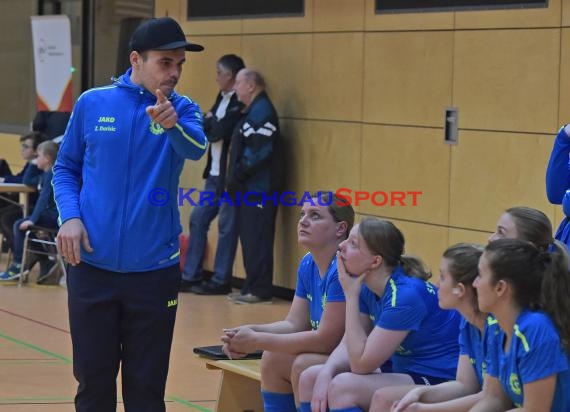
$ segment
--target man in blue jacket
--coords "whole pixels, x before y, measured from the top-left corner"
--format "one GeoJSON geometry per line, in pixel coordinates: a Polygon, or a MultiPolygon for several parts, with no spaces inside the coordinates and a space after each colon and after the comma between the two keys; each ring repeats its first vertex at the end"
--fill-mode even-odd
{"type": "Polygon", "coordinates": [[[278,118],[276,111],[265,90],[265,81],[261,74],[255,70],[244,68],[237,73],[235,88],[238,99],[245,105],[244,115],[234,130],[231,141],[229,167],[227,182],[228,190],[235,199],[236,209],[236,218],[246,274],[246,278],[240,293],[230,296],[235,303],[240,304],[270,303],[272,298],[273,254],[275,223],[278,201],[275,197],[278,181],[275,165],[279,163],[277,149],[280,137],[278,118]]]}
{"type": "Polygon", "coordinates": [[[189,97],[178,95],[174,90],[182,71],[186,51],[200,52],[204,47],[186,41],[185,34],[174,19],[165,17],[148,20],[136,29],[131,39],[130,69],[111,85],[86,91],[77,100],[54,169],[53,187],[61,226],[57,239],[59,252],[72,266],[68,275],[68,302],[73,349],[74,373],[79,385],[75,399],[76,411],[116,411],[116,377],[121,364],[122,380],[122,395],[126,411],[165,411],[164,396],[177,303],[177,293],[180,280],[178,236],[181,230],[176,194],[185,158],[197,160],[204,154],[207,145],[200,108],[189,97]]]}

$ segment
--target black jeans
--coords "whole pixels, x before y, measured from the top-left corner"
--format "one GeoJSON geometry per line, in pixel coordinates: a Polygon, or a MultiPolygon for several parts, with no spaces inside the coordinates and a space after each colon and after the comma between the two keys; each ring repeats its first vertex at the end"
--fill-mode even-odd
{"type": "Polygon", "coordinates": [[[237,207],[237,216],[239,236],[241,244],[246,278],[242,288],[242,294],[250,293],[263,299],[272,298],[273,263],[273,253],[276,215],[277,211],[277,205],[270,201],[263,203],[262,198],[254,199],[254,196],[250,196],[250,205],[244,204],[237,207]]]}

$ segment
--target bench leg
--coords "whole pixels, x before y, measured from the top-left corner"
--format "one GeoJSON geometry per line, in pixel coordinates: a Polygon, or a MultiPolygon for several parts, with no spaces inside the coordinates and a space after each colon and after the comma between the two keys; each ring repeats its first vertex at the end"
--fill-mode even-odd
{"type": "Polygon", "coordinates": [[[263,405],[261,395],[260,382],[229,371],[223,370],[216,411],[221,412],[235,411],[238,412],[263,412],[263,405]]]}

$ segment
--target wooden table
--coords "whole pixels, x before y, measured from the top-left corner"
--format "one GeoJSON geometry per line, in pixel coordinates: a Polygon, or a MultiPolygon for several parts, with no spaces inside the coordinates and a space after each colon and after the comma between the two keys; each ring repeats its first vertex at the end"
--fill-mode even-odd
{"type": "Polygon", "coordinates": [[[36,191],[36,187],[31,187],[23,184],[9,183],[0,183],[0,198],[5,200],[11,203],[20,205],[23,210],[23,216],[27,216],[29,212],[29,194],[36,191]],[[2,195],[2,193],[19,193],[19,203],[15,202],[12,200],[2,195]]]}

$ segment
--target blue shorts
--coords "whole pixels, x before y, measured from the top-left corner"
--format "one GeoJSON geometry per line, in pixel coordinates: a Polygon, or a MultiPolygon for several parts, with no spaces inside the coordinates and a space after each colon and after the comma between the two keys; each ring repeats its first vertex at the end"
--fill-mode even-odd
{"type": "Polygon", "coordinates": [[[415,384],[418,385],[431,386],[450,381],[450,379],[443,378],[439,377],[435,377],[427,375],[424,375],[412,373],[405,373],[408,375],[412,378],[415,384]]]}

